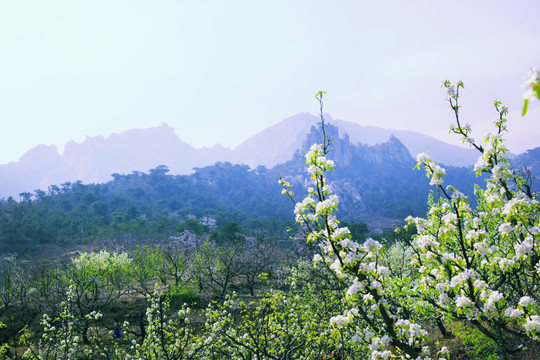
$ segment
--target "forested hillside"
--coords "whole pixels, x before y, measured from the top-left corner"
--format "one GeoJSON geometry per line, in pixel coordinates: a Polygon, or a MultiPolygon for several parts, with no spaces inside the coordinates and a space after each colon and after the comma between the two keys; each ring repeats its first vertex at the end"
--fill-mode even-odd
{"type": "MultiPolygon", "coordinates": [[[[192,175],[171,175],[166,165],[158,166],[147,173],[135,171],[130,174],[112,174],[113,180],[102,184],[64,183],[58,186],[50,186],[47,192],[39,190],[21,193],[19,202],[9,199],[0,203],[0,244],[11,251],[31,248],[36,244],[86,243],[100,237],[127,234],[139,237],[165,233],[170,234],[183,229],[186,218],[191,216],[213,218],[218,227],[233,221],[246,225],[257,224],[258,229],[275,233],[282,232],[293,219],[291,212],[292,204],[282,197],[277,179],[282,174],[299,186],[299,191],[306,191],[308,178],[304,168],[305,162],[302,152],[321,135],[314,126],[302,149],[288,162],[267,170],[263,165],[251,170],[248,166],[223,163],[196,169],[192,175]]],[[[340,214],[345,221],[366,222],[372,231],[379,232],[399,224],[409,214],[417,215],[425,211],[429,185],[423,173],[413,170],[415,162],[398,139],[392,138],[386,143],[373,146],[351,144],[348,137],[340,138],[337,128],[329,126],[334,138],[335,151],[330,156],[343,165],[331,176],[335,191],[344,199],[340,214]]],[[[462,168],[453,168],[449,178],[471,195],[474,175],[462,168]]]]}

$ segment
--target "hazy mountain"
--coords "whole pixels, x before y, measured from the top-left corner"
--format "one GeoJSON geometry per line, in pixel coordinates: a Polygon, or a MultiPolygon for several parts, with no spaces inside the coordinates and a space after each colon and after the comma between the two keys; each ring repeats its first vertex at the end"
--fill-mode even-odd
{"type": "Polygon", "coordinates": [[[333,123],[338,126],[342,133],[348,134],[353,143],[372,145],[385,142],[392,136],[397,137],[409,151],[412,157],[416,157],[417,154],[428,151],[431,158],[440,163],[452,166],[467,166],[475,163],[479,155],[477,151],[460,147],[443,142],[435,138],[412,131],[380,128],[372,126],[363,126],[350,122],[336,119],[333,123]]]}
{"type": "Polygon", "coordinates": [[[47,189],[48,185],[81,180],[86,183],[98,183],[112,180],[111,174],[115,173],[128,174],[134,171],[145,171],[165,163],[173,173],[191,173],[194,167],[207,166],[230,156],[230,149],[224,149],[220,144],[210,148],[196,149],[182,140],[174,133],[174,129],[166,124],[161,126],[147,129],[130,130],[119,134],[113,134],[106,139],[101,136],[88,137],[82,143],[68,142],[65,147],[64,152],[61,156],[56,147],[40,145],[34,148],[21,157],[19,161],[0,166],[0,197],[14,196],[24,191],[31,192],[36,189],[47,189]]]}
{"type": "MultiPolygon", "coordinates": [[[[315,125],[320,121],[320,117],[307,113],[300,113],[263,130],[233,150],[233,156],[230,160],[252,166],[263,165],[271,167],[290,159],[292,153],[300,148],[305,137],[309,133],[311,126],[315,125]]],[[[390,129],[371,126],[363,126],[356,123],[342,120],[334,120],[329,114],[325,114],[326,121],[338,127],[342,136],[348,134],[351,144],[359,144],[374,145],[386,142],[393,136],[399,139],[408,150],[412,157],[423,152],[428,151],[432,159],[445,165],[458,166],[465,166],[474,164],[478,156],[476,151],[445,143],[432,137],[411,131],[390,129]]]]}
{"type": "Polygon", "coordinates": [[[50,173],[57,171],[62,168],[62,158],[58,153],[58,149],[54,146],[38,145],[23,155],[18,162],[11,162],[4,165],[0,165],[0,198],[4,197],[13,196],[22,192],[27,191],[31,192],[35,189],[42,188],[46,189],[48,185],[44,179],[48,177],[50,173]]]}
{"type": "Polygon", "coordinates": [[[187,173],[192,171],[192,167],[199,163],[196,150],[190,145],[178,138],[170,126],[163,124],[163,126],[146,129],[129,130],[120,134],[112,134],[107,140],[100,136],[87,138],[81,145],[70,141],[66,146],[62,157],[64,165],[62,177],[70,176],[76,179],[81,179],[85,182],[102,182],[110,180],[110,173],[129,173],[133,171],[145,171],[160,164],[167,164],[171,170],[177,173],[187,173]]]}
{"type": "MultiPolygon", "coordinates": [[[[167,165],[173,174],[187,174],[193,172],[193,167],[202,167],[221,161],[248,165],[254,168],[260,165],[271,167],[289,160],[300,147],[313,126],[319,122],[319,117],[304,112],[286,119],[260,132],[232,150],[219,145],[209,148],[196,149],[176,135],[173,128],[165,124],[155,128],[131,130],[105,138],[101,136],[89,137],[81,143],[70,142],[66,144],[64,152],[60,155],[56,147],[40,145],[26,153],[19,161],[0,166],[0,198],[16,195],[25,191],[32,192],[36,189],[46,189],[50,185],[81,180],[85,183],[107,182],[113,173],[128,174],[134,171],[146,171],[160,165],[167,165]]],[[[347,136],[351,145],[366,144],[373,145],[387,142],[393,135],[401,141],[413,157],[419,152],[428,151],[432,158],[447,165],[468,165],[475,162],[477,155],[474,151],[447,144],[430,137],[409,131],[385,129],[371,126],[362,126],[355,123],[339,120],[333,120],[330,115],[326,115],[327,122],[338,125],[342,137],[347,136]]]]}

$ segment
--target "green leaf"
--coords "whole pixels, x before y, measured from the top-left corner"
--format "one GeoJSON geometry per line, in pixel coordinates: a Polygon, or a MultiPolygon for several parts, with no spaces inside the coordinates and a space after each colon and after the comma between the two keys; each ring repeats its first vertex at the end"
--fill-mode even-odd
{"type": "Polygon", "coordinates": [[[528,97],[526,100],[525,98],[523,105],[522,116],[526,116],[528,112],[528,108],[529,100],[528,97]]]}

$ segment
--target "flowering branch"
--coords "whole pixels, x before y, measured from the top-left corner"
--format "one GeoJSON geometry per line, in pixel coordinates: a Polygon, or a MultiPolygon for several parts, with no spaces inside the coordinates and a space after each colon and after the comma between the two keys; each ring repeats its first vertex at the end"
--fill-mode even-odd
{"type": "MultiPolygon", "coordinates": [[[[351,328],[358,333],[355,337],[356,341],[365,343],[370,349],[372,359],[387,359],[393,354],[407,358],[416,358],[427,355],[427,348],[422,348],[422,344],[427,338],[427,332],[408,317],[400,318],[407,313],[392,297],[392,290],[397,281],[390,278],[388,268],[381,265],[379,260],[382,244],[370,238],[363,244],[353,241],[348,227],[339,227],[339,222],[333,213],[337,208],[339,200],[338,196],[333,194],[325,179],[325,172],[334,169],[334,162],[327,157],[331,149],[332,140],[326,134],[322,99],[324,92],[319,92],[316,96],[320,104],[321,129],[323,135],[322,144],[313,144],[305,156],[311,178],[315,187],[308,189],[308,194],[304,200],[295,204],[296,221],[303,226],[305,241],[315,243],[321,252],[314,257],[314,263],[323,262],[340,278],[350,285],[345,296],[351,308],[342,315],[334,316],[329,323],[338,328],[351,328]]],[[[279,182],[283,187],[283,193],[293,199],[293,193],[288,189],[292,186],[281,177],[279,182]]]]}

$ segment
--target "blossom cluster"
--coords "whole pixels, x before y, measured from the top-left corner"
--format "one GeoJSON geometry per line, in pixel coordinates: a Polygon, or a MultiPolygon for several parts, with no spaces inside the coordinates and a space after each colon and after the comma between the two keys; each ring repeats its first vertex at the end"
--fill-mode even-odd
{"type": "MultiPolygon", "coordinates": [[[[480,145],[471,139],[470,144],[482,153],[474,167],[476,174],[485,173],[491,175],[485,181],[485,187],[478,186],[475,191],[476,208],[472,209],[467,197],[451,186],[444,187],[440,179],[444,173],[425,153],[417,156],[418,167],[424,167],[438,196],[430,199],[430,209],[426,218],[407,218],[408,225],[416,225],[417,233],[413,242],[417,255],[413,262],[418,267],[421,277],[418,289],[425,299],[434,299],[438,309],[444,309],[444,317],[456,317],[493,324],[493,328],[484,331],[494,331],[513,328],[516,323],[521,325],[521,333],[536,337],[540,332],[538,320],[539,309],[535,301],[540,295],[533,279],[538,278],[540,267],[537,260],[540,255],[539,232],[540,226],[540,204],[529,192],[518,172],[513,171],[506,156],[507,150],[504,146],[503,135],[506,130],[506,120],[507,108],[496,100],[495,107],[500,117],[494,122],[498,133],[486,135],[484,144],[480,145]],[[522,287],[532,281],[531,285],[522,287]]],[[[465,138],[469,138],[470,127],[457,124],[453,130],[465,138]]],[[[451,100],[458,101],[454,91],[447,83],[451,100]]]]}
{"type": "Polygon", "coordinates": [[[111,252],[106,250],[102,250],[99,252],[85,252],[81,253],[76,257],[72,259],[73,263],[77,269],[95,269],[95,271],[103,271],[108,269],[112,266],[128,266],[131,260],[126,252],[119,253],[111,252]]]}

